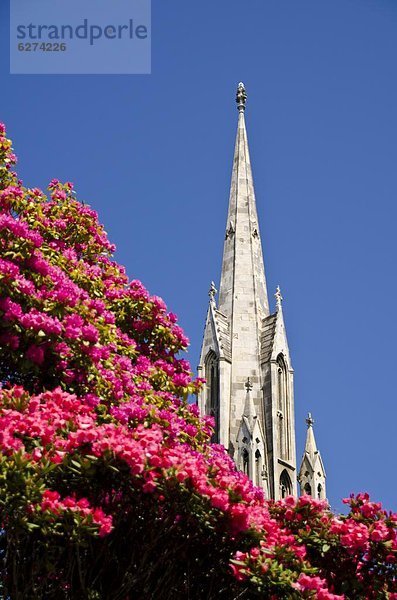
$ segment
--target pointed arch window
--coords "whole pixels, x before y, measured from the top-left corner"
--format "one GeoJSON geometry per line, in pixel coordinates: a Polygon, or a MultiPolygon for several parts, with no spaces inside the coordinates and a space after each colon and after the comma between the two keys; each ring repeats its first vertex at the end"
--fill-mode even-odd
{"type": "Polygon", "coordinates": [[[318,498],[318,499],[322,499],[322,489],[323,489],[321,484],[319,483],[317,488],[318,498]]]}
{"type": "Polygon", "coordinates": [[[289,430],[290,424],[290,410],[289,403],[288,380],[288,376],[287,367],[283,355],[279,354],[277,358],[277,404],[278,426],[279,455],[283,459],[290,459],[290,434],[289,430]]]}
{"type": "Polygon", "coordinates": [[[261,453],[259,449],[257,449],[255,453],[255,477],[256,479],[254,483],[258,486],[262,485],[261,484],[262,476],[262,458],[261,453]]]}
{"type": "Polygon", "coordinates": [[[283,498],[287,497],[287,496],[292,494],[292,483],[289,475],[287,471],[284,469],[281,474],[280,477],[280,497],[283,498]]]}
{"type": "Polygon", "coordinates": [[[210,351],[207,356],[205,363],[206,393],[206,414],[211,415],[215,420],[214,434],[212,437],[212,442],[217,443],[219,442],[219,359],[213,351],[210,351]]]}
{"type": "Polygon", "coordinates": [[[306,494],[311,496],[312,494],[312,490],[310,484],[307,482],[304,487],[304,491],[306,494]]]}
{"type": "Polygon", "coordinates": [[[244,475],[245,473],[248,477],[249,475],[249,454],[246,448],[243,448],[242,453],[242,464],[244,475]]]}

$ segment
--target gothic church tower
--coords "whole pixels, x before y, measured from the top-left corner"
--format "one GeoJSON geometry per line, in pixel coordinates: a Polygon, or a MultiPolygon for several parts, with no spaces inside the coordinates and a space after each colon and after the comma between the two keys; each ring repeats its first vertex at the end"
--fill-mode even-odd
{"type": "Polygon", "coordinates": [[[296,495],[296,469],[293,374],[283,316],[281,294],[278,287],[276,294],[276,312],[270,313],[260,234],[245,122],[246,92],[242,82],[238,86],[236,101],[239,113],[233,164],[218,303],[217,304],[215,284],[211,284],[210,298],[198,371],[200,377],[206,378],[206,384],[199,397],[199,406],[202,414],[212,414],[215,419],[215,441],[226,447],[240,470],[246,472],[255,484],[263,488],[267,497],[278,499],[290,494],[296,495]]]}

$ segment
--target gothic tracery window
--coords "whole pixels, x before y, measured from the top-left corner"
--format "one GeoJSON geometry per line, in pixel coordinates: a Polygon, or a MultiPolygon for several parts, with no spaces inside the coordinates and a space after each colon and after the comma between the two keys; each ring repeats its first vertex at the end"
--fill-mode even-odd
{"type": "Polygon", "coordinates": [[[288,379],[286,363],[282,354],[277,357],[277,404],[278,426],[279,454],[282,459],[290,459],[290,437],[289,433],[290,417],[290,412],[288,392],[288,379]]]}
{"type": "Polygon", "coordinates": [[[205,366],[206,388],[206,414],[213,416],[215,423],[215,428],[212,440],[215,444],[219,442],[219,362],[218,358],[214,352],[211,350],[207,356],[205,366]]]}

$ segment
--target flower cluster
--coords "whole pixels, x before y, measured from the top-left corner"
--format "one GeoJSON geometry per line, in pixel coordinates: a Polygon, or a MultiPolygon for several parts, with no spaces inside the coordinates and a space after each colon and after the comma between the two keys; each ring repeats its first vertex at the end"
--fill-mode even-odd
{"type": "Polygon", "coordinates": [[[63,515],[70,513],[81,517],[81,525],[88,526],[92,523],[98,526],[99,536],[104,536],[109,534],[112,530],[112,516],[106,516],[101,508],[92,508],[86,498],[77,499],[69,496],[61,500],[59,492],[49,490],[45,490],[39,507],[31,506],[32,512],[35,508],[39,508],[44,513],[48,512],[53,517],[63,515]]]}
{"type": "MultiPolygon", "coordinates": [[[[381,504],[371,502],[367,494],[359,494],[344,500],[350,507],[350,513],[337,516],[332,513],[326,501],[320,500],[304,495],[297,499],[291,496],[277,502],[269,502],[269,512],[278,527],[291,535],[290,546],[291,551],[297,543],[298,549],[303,548],[300,578],[291,585],[306,597],[330,599],[335,598],[392,598],[397,590],[397,571],[396,567],[397,553],[397,515],[383,510],[381,504]],[[314,577],[312,566],[316,566],[316,574],[314,577]]],[[[277,546],[273,549],[269,546],[270,538],[266,539],[246,553],[237,552],[234,558],[233,568],[238,578],[256,580],[273,567],[273,561],[277,553],[277,546]]]]}
{"type": "Polygon", "coordinates": [[[233,534],[253,528],[260,530],[270,519],[264,504],[262,491],[253,486],[247,477],[237,472],[222,447],[207,446],[204,452],[198,452],[188,444],[169,437],[157,422],[145,427],[142,423],[133,427],[117,422],[98,424],[96,409],[76,396],[58,389],[31,396],[19,386],[9,389],[0,390],[0,449],[4,456],[12,456],[16,451],[26,460],[35,463],[52,463],[61,467],[72,457],[74,461],[88,458],[89,462],[118,460],[128,465],[131,475],[139,478],[144,492],[161,495],[167,487],[177,485],[191,490],[200,495],[205,504],[224,513],[227,517],[230,529],[233,534]]]}
{"type": "MultiPolygon", "coordinates": [[[[0,143],[0,160],[3,177],[0,187],[0,317],[2,325],[0,332],[0,370],[3,380],[22,384],[31,391],[60,387],[112,408],[128,401],[141,409],[133,412],[135,422],[154,421],[172,426],[170,433],[187,442],[193,438],[198,445],[207,438],[208,425],[201,423],[186,401],[189,394],[196,393],[200,384],[192,379],[189,364],[175,355],[189,344],[173,314],[168,312],[164,302],[156,296],[150,296],[139,281],[128,281],[124,268],[112,260],[113,245],[109,243],[104,229],[98,222],[96,213],[76,200],[72,184],[52,180],[49,187],[50,199],[37,189],[29,189],[22,186],[10,169],[14,156],[2,125],[0,143]]],[[[128,407],[118,414],[124,420],[128,412],[128,407]]]]}

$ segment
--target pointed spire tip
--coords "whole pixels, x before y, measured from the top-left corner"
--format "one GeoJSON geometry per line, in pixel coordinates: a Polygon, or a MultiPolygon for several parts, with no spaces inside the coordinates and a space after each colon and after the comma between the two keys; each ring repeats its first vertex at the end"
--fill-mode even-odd
{"type": "Polygon", "coordinates": [[[308,418],[307,416],[306,421],[308,428],[313,426],[314,425],[314,421],[310,412],[308,414],[308,418]]]}
{"type": "Polygon", "coordinates": [[[249,392],[251,391],[253,387],[249,377],[248,377],[246,382],[245,385],[246,391],[249,392]]]}
{"type": "Polygon", "coordinates": [[[253,386],[251,382],[249,376],[245,384],[246,392],[246,396],[243,414],[243,416],[247,417],[250,421],[251,427],[253,427],[253,424],[257,417],[254,401],[251,393],[253,386]]]}
{"type": "Polygon", "coordinates": [[[215,297],[218,291],[216,288],[214,281],[211,281],[210,289],[209,290],[208,294],[210,298],[210,302],[213,303],[215,303],[215,297]]]}
{"type": "Polygon", "coordinates": [[[247,96],[244,84],[241,82],[238,84],[236,96],[236,101],[239,112],[243,112],[245,109],[246,102],[247,98],[247,96]]]}
{"type": "Polygon", "coordinates": [[[283,296],[282,297],[280,286],[278,285],[276,289],[276,293],[274,295],[276,299],[276,307],[277,311],[281,311],[282,310],[282,306],[283,296]]]}

